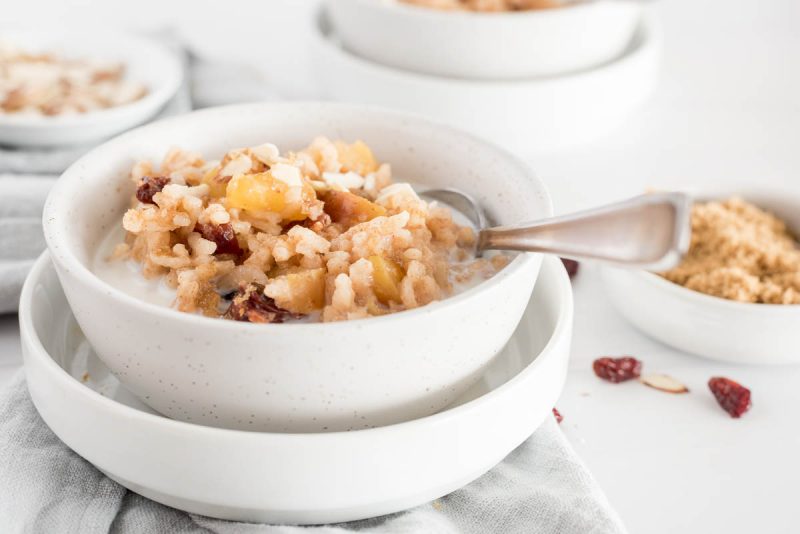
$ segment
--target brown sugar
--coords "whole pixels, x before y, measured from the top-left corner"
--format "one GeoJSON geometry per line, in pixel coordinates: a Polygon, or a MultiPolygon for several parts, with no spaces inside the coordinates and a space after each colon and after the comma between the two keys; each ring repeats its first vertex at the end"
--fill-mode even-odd
{"type": "Polygon", "coordinates": [[[737,197],[724,200],[694,204],[691,215],[692,235],[690,250],[680,266],[661,274],[666,279],[690,289],[711,295],[741,302],[779,304],[800,304],[800,253],[797,242],[783,220],[737,197]]]}

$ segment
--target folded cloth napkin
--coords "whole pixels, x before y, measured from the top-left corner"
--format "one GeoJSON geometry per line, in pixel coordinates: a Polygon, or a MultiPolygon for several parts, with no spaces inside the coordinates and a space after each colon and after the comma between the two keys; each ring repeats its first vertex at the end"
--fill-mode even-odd
{"type": "MultiPolygon", "coordinates": [[[[0,396],[0,521],[4,533],[156,533],[285,534],[303,531],[307,528],[230,522],[186,513],[151,501],[118,485],[64,445],[41,420],[32,403],[21,372],[0,396]]],[[[626,531],[599,488],[572,449],[554,419],[549,418],[534,435],[516,449],[500,464],[471,484],[441,499],[408,511],[363,521],[308,528],[321,533],[344,533],[354,531],[376,533],[501,533],[618,534],[626,531]]]]}
{"type": "Polygon", "coordinates": [[[45,245],[41,224],[42,208],[47,194],[55,181],[55,177],[36,175],[20,176],[0,174],[0,314],[17,310],[21,287],[34,260],[44,249],[45,245]]]}

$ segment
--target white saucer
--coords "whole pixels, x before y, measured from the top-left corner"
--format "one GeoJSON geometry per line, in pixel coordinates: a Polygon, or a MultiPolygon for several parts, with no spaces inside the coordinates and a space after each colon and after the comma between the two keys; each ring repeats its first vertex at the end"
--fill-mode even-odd
{"type": "Polygon", "coordinates": [[[333,100],[371,104],[419,113],[470,131],[522,155],[584,144],[603,136],[619,126],[645,102],[656,86],[661,48],[661,38],[657,26],[651,21],[644,20],[627,51],[619,58],[599,67],[566,75],[507,81],[472,80],[422,74],[390,67],[364,59],[344,49],[331,29],[323,9],[315,25],[312,54],[322,96],[333,100]]]}
{"type": "Polygon", "coordinates": [[[33,115],[0,114],[0,143],[15,146],[47,146],[72,145],[102,140],[122,131],[143,123],[154,116],[176,93],[183,79],[183,69],[180,61],[175,54],[154,40],[118,31],[103,30],[96,28],[59,28],[52,27],[26,30],[10,29],[0,29],[0,39],[27,51],[53,52],[70,57],[116,61],[124,64],[126,77],[144,84],[149,92],[141,99],[121,106],[74,115],[49,117],[33,115]]]}
{"type": "Polygon", "coordinates": [[[149,498],[186,511],[225,519],[280,523],[313,524],[354,520],[400,511],[448,494],[486,472],[529,436],[551,412],[563,386],[567,370],[573,315],[572,293],[569,280],[558,258],[546,258],[528,309],[512,339],[490,367],[480,382],[453,406],[438,414],[404,423],[360,431],[313,434],[261,433],[219,429],[175,421],[150,411],[123,388],[93,354],[69,309],[47,252],[35,264],[23,290],[19,314],[28,385],[33,401],[45,422],[63,442],[122,485],[149,498]]]}

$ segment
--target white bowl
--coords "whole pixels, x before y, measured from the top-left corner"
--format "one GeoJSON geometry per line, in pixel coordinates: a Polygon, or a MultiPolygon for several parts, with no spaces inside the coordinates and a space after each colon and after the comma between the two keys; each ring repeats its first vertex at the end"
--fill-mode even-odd
{"type": "Polygon", "coordinates": [[[26,30],[0,29],[0,39],[28,51],[52,52],[68,57],[116,61],[125,64],[127,78],[144,84],[148,90],[148,94],[135,102],[107,109],[66,116],[41,116],[0,114],[0,143],[15,146],[43,146],[72,145],[102,140],[151,119],[174,96],[183,79],[183,69],[180,61],[176,55],[155,41],[117,31],[99,30],[95,28],[71,28],[26,30]]]}
{"type": "Polygon", "coordinates": [[[497,275],[468,291],[418,309],[370,319],[321,324],[248,324],[187,314],[136,299],[98,279],[88,268],[100,239],[120,222],[134,188],[126,176],[136,159],[161,157],[169,147],[177,145],[217,158],[230,148],[272,141],[284,150],[301,148],[317,135],[368,142],[380,160],[391,162],[395,176],[435,186],[455,186],[474,194],[498,222],[507,223],[551,215],[552,207],[545,188],[524,163],[500,149],[468,135],[415,116],[371,108],[319,103],[272,103],[211,109],[141,127],[96,149],[66,170],[49,195],[44,210],[44,231],[56,268],[79,324],[99,356],[129,389],[159,412],[178,419],[231,428],[299,432],[351,429],[389,424],[435,413],[469,388],[510,337],[524,311],[542,260],[539,254],[521,254],[497,275]]]}
{"type": "Polygon", "coordinates": [[[338,35],[328,27],[326,14],[323,10],[317,20],[317,29],[311,51],[315,71],[319,78],[317,85],[322,97],[333,100],[373,104],[422,114],[470,131],[521,154],[580,145],[601,137],[620,125],[644,103],[656,86],[661,46],[660,34],[651,22],[644,21],[630,45],[618,59],[599,68],[560,77],[511,81],[474,81],[427,75],[396,69],[363,59],[343,49],[337,41],[338,35]]]}
{"type": "Polygon", "coordinates": [[[333,27],[347,49],[358,55],[381,64],[414,72],[467,79],[502,80],[558,75],[594,67],[615,59],[625,51],[634,36],[643,11],[641,3],[634,1],[592,1],[556,9],[503,13],[480,13],[465,11],[444,11],[405,4],[395,0],[327,0],[327,5],[333,27]]]}
{"type": "MultiPolygon", "coordinates": [[[[708,295],[688,289],[649,272],[622,269],[604,268],[603,277],[608,295],[620,313],[635,326],[655,339],[684,351],[709,358],[739,364],[756,364],[767,365],[800,363],[800,305],[782,305],[743,303],[708,295]]],[[[772,212],[787,222],[792,229],[800,230],[800,202],[795,195],[760,190],[707,193],[695,195],[699,200],[722,199],[737,195],[772,212]]]]}
{"type": "Polygon", "coordinates": [[[566,376],[573,316],[571,288],[565,271],[556,258],[546,258],[530,304],[512,340],[482,376],[480,381],[445,412],[406,423],[362,431],[315,434],[277,434],[225,430],[178,422],[155,414],[120,385],[91,351],[70,310],[47,253],[35,265],[23,291],[20,308],[20,322],[27,381],[34,402],[43,419],[64,443],[118,482],[143,496],[182,510],[225,519],[279,523],[327,523],[353,520],[395,512],[438,498],[472,481],[504,458],[546,420],[560,393],[566,376]]]}

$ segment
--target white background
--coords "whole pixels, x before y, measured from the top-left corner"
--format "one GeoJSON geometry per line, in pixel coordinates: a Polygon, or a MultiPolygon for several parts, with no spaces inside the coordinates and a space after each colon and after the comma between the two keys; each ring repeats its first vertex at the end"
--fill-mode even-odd
{"type": "MultiPolygon", "coordinates": [[[[577,312],[570,378],[558,406],[565,417],[563,428],[633,533],[701,532],[706,533],[797,532],[800,465],[800,368],[731,367],[677,352],[636,332],[608,305],[597,272],[587,266],[575,280],[577,312]],[[675,397],[634,383],[615,385],[600,382],[591,372],[591,361],[600,355],[634,354],[645,362],[646,371],[669,373],[685,382],[693,392],[675,397]],[[753,409],[740,420],[733,420],[717,407],[706,387],[707,378],[726,374],[753,389],[753,409]]],[[[636,194],[650,187],[677,188],[704,185],[760,185],[800,191],[800,3],[796,0],[663,0],[653,7],[666,35],[661,85],[648,106],[612,135],[592,145],[530,157],[531,164],[552,190],[557,211],[561,212],[636,194]]],[[[43,14],[69,21],[123,23],[144,29],[175,27],[202,53],[259,64],[264,79],[279,92],[293,96],[314,95],[313,84],[306,67],[309,2],[298,0],[245,0],[206,2],[137,0],[129,1],[29,0],[3,9],[2,22],[41,20],[43,14]]],[[[0,384],[6,381],[21,364],[16,317],[0,318],[0,384]]]]}

